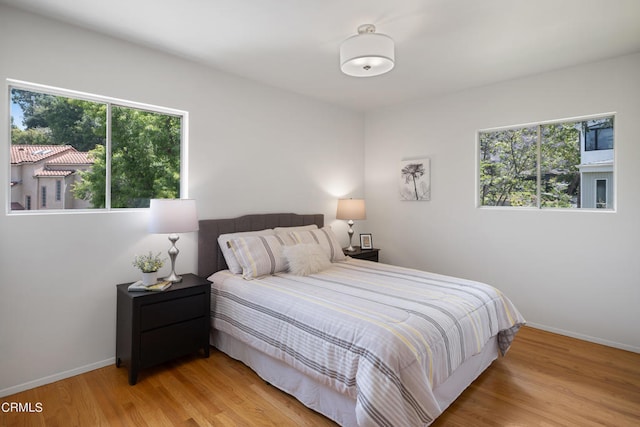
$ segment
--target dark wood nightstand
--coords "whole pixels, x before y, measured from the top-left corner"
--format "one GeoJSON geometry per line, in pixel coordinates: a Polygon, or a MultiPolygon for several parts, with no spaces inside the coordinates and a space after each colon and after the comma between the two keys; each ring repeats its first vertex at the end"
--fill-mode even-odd
{"type": "Polygon", "coordinates": [[[358,246],[354,246],[354,252],[347,251],[345,247],[343,250],[344,254],[353,258],[364,260],[368,260],[378,262],[379,254],[380,249],[375,248],[371,249],[362,249],[358,246]]]}
{"type": "Polygon", "coordinates": [[[116,349],[116,366],[127,365],[129,369],[129,384],[136,384],[139,369],[148,367],[171,360],[178,357],[197,352],[202,349],[205,357],[209,357],[210,301],[210,281],[191,274],[184,274],[181,282],[172,284],[167,290],[154,292],[128,292],[129,283],[117,285],[117,326],[116,349]]]}

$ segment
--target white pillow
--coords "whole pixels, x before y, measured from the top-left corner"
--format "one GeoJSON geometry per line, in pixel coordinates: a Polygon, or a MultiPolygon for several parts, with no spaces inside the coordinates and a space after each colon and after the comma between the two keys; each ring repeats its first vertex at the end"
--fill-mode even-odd
{"type": "Polygon", "coordinates": [[[276,235],[284,234],[288,234],[292,232],[305,231],[311,230],[318,229],[317,225],[313,224],[309,225],[302,226],[282,227],[276,227],[273,229],[276,235]]]}
{"type": "Polygon", "coordinates": [[[295,232],[290,233],[296,243],[314,243],[320,245],[331,262],[341,261],[346,259],[346,258],[338,241],[330,226],[326,226],[320,229],[295,232]]]}
{"type": "Polygon", "coordinates": [[[283,254],[285,246],[294,244],[293,240],[290,236],[286,236],[264,235],[266,236],[248,236],[230,240],[229,244],[242,270],[242,277],[248,280],[253,279],[258,277],[287,270],[287,261],[283,254]]]}
{"type": "Polygon", "coordinates": [[[300,276],[307,276],[321,271],[331,266],[331,263],[323,249],[317,244],[312,243],[308,244],[298,244],[291,246],[286,246],[282,252],[287,261],[288,271],[292,274],[300,276]]]}
{"type": "Polygon", "coordinates": [[[228,233],[219,235],[217,240],[222,252],[229,270],[234,274],[238,274],[242,273],[242,268],[238,262],[232,250],[227,244],[230,240],[250,236],[256,236],[275,235],[274,229],[264,229],[264,230],[244,232],[228,233]]]}

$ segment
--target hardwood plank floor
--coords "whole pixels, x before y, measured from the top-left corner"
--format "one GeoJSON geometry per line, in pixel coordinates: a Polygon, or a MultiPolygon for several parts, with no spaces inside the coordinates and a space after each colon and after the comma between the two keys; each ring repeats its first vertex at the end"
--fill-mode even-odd
{"type": "MultiPolygon", "coordinates": [[[[214,350],[210,358],[189,357],[151,369],[141,371],[137,386],[128,386],[126,368],[107,367],[0,399],[4,407],[11,402],[42,404],[42,412],[22,413],[0,411],[0,426],[280,426],[336,426],[331,421],[305,407],[293,398],[266,384],[244,365],[214,350]]],[[[507,356],[497,360],[433,423],[435,427],[452,426],[640,426],[640,355],[525,327],[520,332],[507,356]]]]}

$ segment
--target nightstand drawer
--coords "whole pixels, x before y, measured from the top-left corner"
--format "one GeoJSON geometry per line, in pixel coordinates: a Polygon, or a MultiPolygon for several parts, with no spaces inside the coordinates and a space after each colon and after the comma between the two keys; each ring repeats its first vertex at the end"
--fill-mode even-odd
{"type": "Polygon", "coordinates": [[[202,334],[205,329],[205,323],[208,319],[202,317],[179,323],[163,328],[153,330],[142,333],[140,338],[141,342],[140,361],[141,367],[148,367],[164,361],[188,354],[197,351],[202,345],[202,334]]]}
{"type": "Polygon", "coordinates": [[[364,260],[368,260],[378,262],[378,251],[370,251],[362,250],[362,251],[357,258],[360,259],[364,260]]]}
{"type": "Polygon", "coordinates": [[[181,298],[141,306],[140,317],[140,323],[141,331],[145,331],[183,321],[192,319],[196,316],[202,316],[206,315],[206,294],[204,293],[181,298]]]}

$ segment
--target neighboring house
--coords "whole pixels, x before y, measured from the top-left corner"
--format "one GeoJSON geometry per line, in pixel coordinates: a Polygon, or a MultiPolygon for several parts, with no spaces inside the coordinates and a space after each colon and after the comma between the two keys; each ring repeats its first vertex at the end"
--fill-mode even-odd
{"type": "Polygon", "coordinates": [[[579,164],[581,189],[580,194],[582,208],[613,208],[613,169],[614,163],[613,128],[610,123],[599,121],[593,121],[588,123],[583,133],[581,147],[581,164],[579,164]]]}
{"type": "Polygon", "coordinates": [[[87,152],[80,152],[70,145],[11,145],[11,210],[73,209],[91,208],[89,201],[74,198],[71,190],[72,184],[80,179],[78,172],[89,169],[93,163],[87,152]]]}

